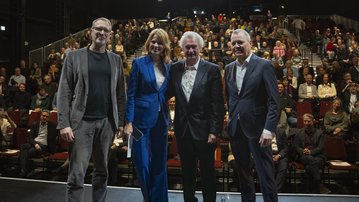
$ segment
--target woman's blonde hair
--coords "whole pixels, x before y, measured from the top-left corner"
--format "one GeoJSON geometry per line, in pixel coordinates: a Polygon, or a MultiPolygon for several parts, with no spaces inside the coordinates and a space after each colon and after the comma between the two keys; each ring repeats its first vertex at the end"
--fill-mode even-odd
{"type": "Polygon", "coordinates": [[[157,36],[159,40],[162,44],[164,49],[163,53],[161,55],[163,61],[167,64],[170,62],[170,42],[169,37],[166,31],[160,28],[158,28],[153,30],[152,30],[147,39],[145,43],[145,49],[148,53],[149,51],[149,49],[150,43],[154,36],[157,36]]]}

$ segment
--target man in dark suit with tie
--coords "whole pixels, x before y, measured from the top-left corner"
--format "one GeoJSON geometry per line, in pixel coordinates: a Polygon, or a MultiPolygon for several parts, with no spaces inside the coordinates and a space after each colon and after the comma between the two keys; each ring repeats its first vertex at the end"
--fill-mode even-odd
{"type": "Polygon", "coordinates": [[[204,202],[215,202],[216,198],[216,181],[214,163],[214,151],[215,153],[217,135],[221,132],[223,124],[224,112],[224,100],[223,96],[220,72],[218,66],[203,60],[198,56],[204,44],[202,37],[198,34],[194,32],[189,31],[184,33],[180,41],[180,46],[185,54],[186,60],[178,62],[172,65],[171,70],[169,97],[175,96],[175,108],[174,129],[177,140],[181,162],[182,169],[184,200],[186,202],[193,202],[197,201],[195,194],[197,160],[199,160],[201,180],[204,202]]]}
{"type": "Polygon", "coordinates": [[[274,177],[271,147],[272,137],[276,129],[279,113],[279,99],[276,78],[274,68],[270,62],[259,57],[251,53],[251,42],[249,34],[244,30],[238,29],[233,32],[231,38],[232,50],[238,59],[225,67],[225,81],[226,95],[229,117],[227,130],[230,137],[231,149],[234,155],[238,169],[239,178],[242,195],[242,201],[255,201],[255,189],[252,175],[251,174],[251,157],[252,155],[258,175],[263,198],[265,202],[274,201],[278,201],[276,185],[274,177]]]}

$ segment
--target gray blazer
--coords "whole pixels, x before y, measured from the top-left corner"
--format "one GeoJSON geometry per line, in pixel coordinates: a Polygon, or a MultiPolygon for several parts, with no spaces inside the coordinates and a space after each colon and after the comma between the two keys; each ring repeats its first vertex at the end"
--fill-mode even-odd
{"type": "MultiPolygon", "coordinates": [[[[58,117],[58,124],[57,128],[61,129],[66,127],[70,127],[74,130],[82,119],[86,108],[89,83],[88,78],[88,48],[86,47],[69,53],[66,57],[63,66],[57,95],[58,117]]],[[[117,127],[124,126],[124,118],[126,102],[125,82],[121,58],[117,55],[111,52],[107,52],[111,68],[111,98],[113,117],[108,117],[113,119],[117,127]]]]}
{"type": "MultiPolygon", "coordinates": [[[[308,98],[307,95],[307,84],[305,83],[301,84],[300,84],[299,88],[298,93],[300,99],[304,99],[308,98]]],[[[318,97],[317,87],[313,84],[311,85],[312,93],[312,94],[315,98],[318,97]]]]}

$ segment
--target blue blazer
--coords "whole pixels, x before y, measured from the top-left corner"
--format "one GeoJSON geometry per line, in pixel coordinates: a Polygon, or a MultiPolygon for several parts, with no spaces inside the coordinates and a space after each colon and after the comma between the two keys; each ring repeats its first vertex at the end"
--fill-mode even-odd
{"type": "Polygon", "coordinates": [[[127,101],[127,108],[125,118],[126,122],[132,122],[136,127],[141,128],[152,128],[156,123],[159,115],[162,115],[167,126],[169,123],[169,119],[167,101],[165,96],[165,92],[167,91],[169,80],[169,64],[164,64],[165,70],[165,79],[161,87],[158,88],[155,75],[154,68],[154,64],[151,59],[149,55],[145,56],[134,59],[131,70],[130,75],[130,79],[128,88],[127,93],[128,98],[127,101]],[[159,113],[159,109],[161,109],[161,113],[159,113]]]}
{"type": "Polygon", "coordinates": [[[277,82],[274,69],[270,61],[261,58],[253,54],[250,59],[243,81],[240,93],[238,95],[238,89],[236,83],[236,63],[235,61],[227,65],[225,69],[225,85],[228,110],[228,134],[233,137],[236,133],[237,124],[239,123],[241,129],[248,138],[259,138],[264,129],[275,133],[280,110],[279,109],[279,96],[277,88],[277,82]]]}

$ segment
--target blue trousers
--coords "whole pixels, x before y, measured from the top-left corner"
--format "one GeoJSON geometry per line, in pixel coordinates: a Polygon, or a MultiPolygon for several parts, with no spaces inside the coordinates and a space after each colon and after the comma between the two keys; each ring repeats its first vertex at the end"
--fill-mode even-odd
{"type": "Polygon", "coordinates": [[[168,132],[168,127],[162,117],[163,116],[159,116],[157,122],[153,128],[139,128],[144,135],[139,141],[133,140],[133,152],[135,164],[137,172],[138,179],[145,202],[168,202],[168,191],[167,168],[167,154],[168,132]]]}

